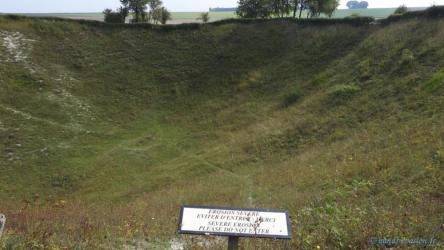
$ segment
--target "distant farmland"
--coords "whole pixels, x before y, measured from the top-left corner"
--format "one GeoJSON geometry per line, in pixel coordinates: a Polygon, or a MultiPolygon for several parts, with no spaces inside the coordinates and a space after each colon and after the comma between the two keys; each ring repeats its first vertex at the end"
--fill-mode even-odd
{"type": "MultiPolygon", "coordinates": [[[[344,9],[338,10],[334,13],[333,18],[341,18],[349,16],[356,14],[362,16],[372,16],[376,18],[384,18],[392,14],[395,10],[395,8],[375,8],[373,9],[353,9],[355,10],[344,9]]],[[[64,18],[103,21],[103,13],[27,13],[21,15],[34,16],[47,16],[64,18]]],[[[201,12],[172,12],[172,20],[167,23],[171,24],[190,23],[194,22],[198,22],[197,18],[201,12]]],[[[210,12],[210,21],[215,21],[230,18],[235,18],[236,16],[234,12],[210,12]]],[[[425,8],[411,8],[411,10],[421,10],[425,8]]],[[[304,18],[306,15],[304,12],[303,14],[304,18]]]]}

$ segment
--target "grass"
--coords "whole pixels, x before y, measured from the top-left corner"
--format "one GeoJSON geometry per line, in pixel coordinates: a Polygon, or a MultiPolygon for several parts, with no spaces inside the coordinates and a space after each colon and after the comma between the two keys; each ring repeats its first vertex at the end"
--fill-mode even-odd
{"type": "Polygon", "coordinates": [[[180,204],[194,204],[245,207],[283,208],[288,210],[292,219],[294,238],[290,241],[241,239],[243,249],[361,249],[370,248],[368,237],[444,239],[442,232],[443,166],[443,108],[442,82],[444,23],[442,19],[409,19],[382,25],[350,25],[346,23],[324,26],[273,21],[245,24],[229,23],[192,29],[157,30],[136,26],[118,26],[45,19],[15,19],[0,17],[0,156],[1,212],[7,215],[6,231],[0,242],[0,249],[118,249],[134,247],[165,250],[174,241],[188,249],[225,248],[227,243],[219,238],[175,235],[180,204]]]}

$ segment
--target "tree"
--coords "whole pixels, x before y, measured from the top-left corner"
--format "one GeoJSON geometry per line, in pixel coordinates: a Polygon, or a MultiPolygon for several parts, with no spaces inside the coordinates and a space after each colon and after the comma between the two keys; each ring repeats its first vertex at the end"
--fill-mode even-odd
{"type": "Polygon", "coordinates": [[[204,12],[206,13],[201,13],[199,17],[198,16],[197,20],[200,20],[204,23],[208,23],[210,19],[209,14],[209,12],[204,12]]]}
{"type": "Polygon", "coordinates": [[[119,9],[119,12],[124,13],[126,13],[126,16],[128,16],[130,10],[129,7],[129,0],[120,0],[121,6],[119,9]]]}
{"type": "Polygon", "coordinates": [[[330,18],[331,18],[335,10],[338,8],[339,4],[339,0],[326,0],[322,6],[322,10],[321,11],[330,18]]]}
{"type": "MultiPolygon", "coordinates": [[[[162,16],[161,11],[162,4],[163,4],[161,0],[147,0],[147,3],[150,9],[148,15],[148,22],[151,22],[152,19],[154,23],[156,21],[154,16],[157,15],[157,18],[160,18],[162,16]]],[[[159,21],[160,19],[156,20],[159,21]]]]}
{"type": "Polygon", "coordinates": [[[105,21],[113,22],[117,22],[119,14],[121,18],[118,22],[125,22],[126,17],[131,13],[132,13],[133,18],[130,22],[136,23],[149,22],[165,24],[169,20],[171,20],[171,14],[166,8],[162,7],[162,0],[120,0],[121,6],[116,13],[107,8],[103,13],[105,14],[105,21]],[[147,13],[148,6],[150,11],[147,13]]]}
{"type": "Polygon", "coordinates": [[[168,20],[171,20],[171,14],[165,7],[161,7],[156,9],[155,8],[153,15],[153,21],[156,25],[159,22],[164,25],[165,24],[166,24],[168,20]]]}
{"type": "Polygon", "coordinates": [[[273,12],[273,0],[239,0],[238,3],[238,8],[236,12],[239,17],[244,18],[267,18],[271,16],[273,12]]]}
{"type": "Polygon", "coordinates": [[[291,3],[291,7],[293,11],[293,18],[296,18],[298,10],[300,7],[302,1],[300,0],[291,0],[290,5],[291,3]]]}
{"type": "Polygon", "coordinates": [[[243,18],[267,18],[271,16],[280,17],[282,18],[288,16],[293,12],[293,17],[296,18],[297,12],[299,9],[299,18],[301,18],[302,12],[304,10],[308,10],[307,17],[318,17],[322,13],[330,17],[333,16],[332,15],[339,5],[339,0],[239,0],[239,6],[237,11],[237,15],[243,18]]]}
{"type": "Polygon", "coordinates": [[[128,12],[119,8],[116,12],[110,9],[106,9],[103,11],[104,17],[104,21],[107,23],[125,23],[126,18],[128,14],[128,12]]]}
{"type": "Polygon", "coordinates": [[[271,2],[272,10],[272,14],[275,16],[283,18],[284,17],[289,15],[291,11],[291,5],[289,0],[274,0],[272,1],[271,2]]]}
{"type": "Polygon", "coordinates": [[[309,16],[314,17],[318,17],[322,13],[328,16],[329,17],[331,17],[333,13],[337,8],[339,5],[339,0],[307,0],[306,3],[309,13],[308,12],[309,16]]]}
{"type": "Polygon", "coordinates": [[[303,17],[302,16],[302,12],[303,10],[307,10],[309,6],[309,0],[300,0],[299,5],[300,10],[299,11],[299,18],[303,17]]]}
{"type": "Polygon", "coordinates": [[[305,1],[305,6],[308,11],[307,16],[314,17],[318,17],[321,13],[320,8],[319,4],[320,5],[318,0],[309,0],[305,1]]]}
{"type": "Polygon", "coordinates": [[[398,14],[400,15],[404,14],[408,12],[408,9],[406,5],[402,5],[400,6],[395,10],[394,14],[398,14]]]}
{"type": "Polygon", "coordinates": [[[128,16],[130,11],[129,6],[129,0],[120,0],[121,6],[118,10],[121,15],[125,17],[125,21],[128,16]]]}
{"type": "Polygon", "coordinates": [[[121,11],[125,11],[128,13],[134,13],[133,18],[131,21],[134,23],[139,23],[147,21],[147,15],[146,11],[147,7],[146,6],[148,2],[148,0],[120,0],[122,6],[120,9],[121,11]]]}

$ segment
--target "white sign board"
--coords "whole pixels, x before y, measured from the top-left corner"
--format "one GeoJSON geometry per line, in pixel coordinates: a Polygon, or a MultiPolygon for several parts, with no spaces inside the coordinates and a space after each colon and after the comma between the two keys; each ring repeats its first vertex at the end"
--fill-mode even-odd
{"type": "Polygon", "coordinates": [[[221,208],[217,207],[189,206],[182,206],[179,221],[179,228],[178,233],[185,234],[195,234],[225,236],[250,237],[284,239],[291,239],[291,227],[287,211],[277,210],[253,209],[221,208]]]}

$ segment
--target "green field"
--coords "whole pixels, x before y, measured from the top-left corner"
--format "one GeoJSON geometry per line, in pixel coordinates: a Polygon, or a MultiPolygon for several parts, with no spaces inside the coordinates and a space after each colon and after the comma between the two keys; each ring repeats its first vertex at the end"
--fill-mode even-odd
{"type": "Polygon", "coordinates": [[[245,239],[240,240],[242,249],[372,249],[368,242],[369,237],[404,239],[435,238],[440,242],[429,249],[442,249],[444,209],[444,18],[403,18],[389,23],[357,25],[355,19],[340,22],[296,23],[276,19],[260,22],[242,23],[236,20],[222,24],[147,28],[152,26],[116,25],[87,22],[9,16],[0,18],[0,210],[7,218],[6,229],[0,241],[0,249],[172,249],[226,249],[226,240],[213,237],[176,235],[179,207],[184,204],[287,209],[291,217],[293,239],[288,241],[245,239]]]}
{"type": "MultiPolygon", "coordinates": [[[[394,13],[395,8],[379,8],[375,9],[360,9],[354,10],[342,9],[338,10],[334,13],[333,18],[341,18],[349,16],[356,14],[363,16],[372,16],[376,18],[385,18],[394,13]]],[[[79,19],[94,20],[103,21],[103,13],[42,13],[38,14],[34,13],[30,13],[28,14],[24,14],[22,15],[35,16],[49,16],[65,18],[79,19]]],[[[200,22],[197,19],[201,12],[172,12],[172,20],[168,23],[173,24],[196,22],[200,22]]],[[[210,12],[210,21],[215,21],[230,18],[236,18],[236,14],[233,12],[210,12]]],[[[425,8],[412,8],[409,10],[420,10],[425,8]]],[[[307,16],[304,12],[303,17],[307,16]]]]}

